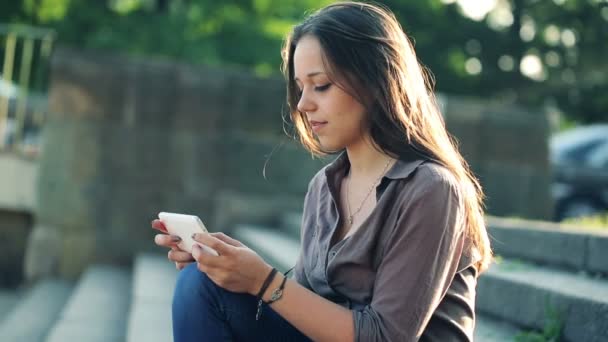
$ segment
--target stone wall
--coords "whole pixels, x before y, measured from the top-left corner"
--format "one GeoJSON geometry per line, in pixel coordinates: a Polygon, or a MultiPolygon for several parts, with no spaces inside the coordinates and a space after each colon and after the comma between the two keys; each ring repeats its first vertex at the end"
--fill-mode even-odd
{"type": "Polygon", "coordinates": [[[549,191],[550,187],[550,170],[548,145],[549,127],[547,118],[540,113],[530,111],[514,105],[505,106],[504,104],[461,98],[449,97],[443,102],[447,128],[459,142],[461,152],[481,182],[487,197],[486,201],[487,213],[498,216],[511,216],[540,219],[551,219],[553,206],[549,191]]]}
{"type": "MultiPolygon", "coordinates": [[[[226,229],[220,225],[228,221],[220,211],[228,193],[255,195],[252,205],[267,198],[285,198],[284,206],[299,208],[309,180],[327,160],[316,160],[283,134],[281,112],[284,107],[284,85],[282,79],[259,79],[245,72],[222,70],[178,64],[170,61],[136,59],[58,48],[52,57],[49,120],[45,128],[38,186],[37,223],[29,242],[26,270],[30,278],[50,272],[73,278],[91,261],[129,262],[136,251],[155,249],[149,224],[159,211],[173,211],[198,214],[212,230],[226,229]],[[47,246],[44,253],[48,262],[44,267],[34,263],[42,246],[47,246]]],[[[547,208],[537,205],[549,203],[546,182],[546,131],[538,114],[518,114],[481,107],[476,111],[469,110],[464,103],[447,101],[448,123],[458,137],[465,152],[487,186],[490,210],[494,213],[541,218],[549,216],[547,208]],[[504,145],[505,138],[514,142],[529,136],[529,145],[504,145]]]]}

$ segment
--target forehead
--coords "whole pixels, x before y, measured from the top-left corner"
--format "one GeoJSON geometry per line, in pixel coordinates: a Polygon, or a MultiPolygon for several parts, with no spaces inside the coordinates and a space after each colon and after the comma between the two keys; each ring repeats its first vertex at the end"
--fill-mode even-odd
{"type": "Polygon", "coordinates": [[[305,79],[309,73],[325,72],[325,68],[323,60],[323,51],[317,38],[310,35],[306,35],[300,39],[296,46],[294,53],[294,74],[297,79],[305,79]]]}

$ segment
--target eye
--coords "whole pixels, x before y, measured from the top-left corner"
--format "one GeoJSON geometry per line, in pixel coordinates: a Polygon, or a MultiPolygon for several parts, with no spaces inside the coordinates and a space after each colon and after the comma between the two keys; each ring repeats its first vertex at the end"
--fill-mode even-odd
{"type": "Polygon", "coordinates": [[[318,86],[314,88],[316,92],[317,91],[322,92],[328,89],[331,85],[331,83],[329,83],[327,84],[322,86],[318,86]]]}

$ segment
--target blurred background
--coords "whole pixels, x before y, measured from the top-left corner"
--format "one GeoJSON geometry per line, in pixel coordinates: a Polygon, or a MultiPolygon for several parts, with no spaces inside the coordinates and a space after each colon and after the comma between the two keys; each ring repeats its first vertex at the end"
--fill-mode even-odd
{"type": "MultiPolygon", "coordinates": [[[[68,336],[93,340],[81,331],[112,331],[113,336],[95,335],[101,341],[166,337],[147,330],[155,315],[140,315],[140,304],[166,321],[167,308],[139,298],[149,282],[164,282],[150,274],[174,274],[161,268],[149,223],[161,210],[198,214],[210,230],[234,234],[276,265],[289,265],[298,248],[299,211],[311,176],[334,157],[313,158],[297,144],[286,110],[280,51],[285,34],[309,13],[334,1],[219,0],[13,0],[0,3],[0,245],[3,255],[0,266],[0,336],[15,336],[15,340],[63,340],[68,336]],[[126,319],[107,319],[112,329],[84,328],[69,315],[80,314],[79,298],[104,297],[104,292],[85,292],[97,281],[124,285],[129,295],[112,307],[121,309],[126,319]],[[49,299],[47,319],[37,323],[22,323],[29,303],[49,299]],[[42,286],[53,288],[50,296],[42,286]]],[[[432,72],[447,125],[485,190],[489,226],[498,260],[515,261],[504,276],[500,267],[480,280],[479,308],[488,323],[479,324],[480,340],[560,340],[608,341],[608,325],[597,318],[608,315],[608,234],[608,0],[402,0],[379,2],[391,8],[414,43],[420,61],[432,72]],[[571,299],[582,293],[590,295],[590,308],[571,299]],[[571,292],[551,288],[551,284],[573,284],[571,292]],[[548,285],[539,292],[530,291],[540,283],[548,285]],[[583,323],[578,309],[591,317],[583,323]],[[532,273],[513,276],[513,269],[532,273]]],[[[167,294],[159,291],[151,297],[164,304],[167,294]]]]}

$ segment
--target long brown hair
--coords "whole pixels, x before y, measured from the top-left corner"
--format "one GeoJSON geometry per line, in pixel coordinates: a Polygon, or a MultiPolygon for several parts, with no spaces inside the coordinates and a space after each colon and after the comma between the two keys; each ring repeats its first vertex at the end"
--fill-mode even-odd
{"type": "Polygon", "coordinates": [[[310,35],[317,38],[322,48],[327,69],[332,80],[345,80],[341,85],[363,104],[369,113],[367,125],[374,144],[383,152],[397,157],[412,151],[435,161],[447,168],[456,178],[463,194],[465,213],[466,233],[483,258],[475,265],[481,274],[487,268],[492,258],[492,254],[483,216],[483,194],[480,184],[459,152],[454,141],[447,131],[433,92],[434,83],[428,72],[418,61],[412,45],[393,13],[381,5],[356,2],[341,2],[324,7],[293,28],[292,32],[286,38],[282,53],[283,59],[283,71],[287,80],[287,99],[291,117],[302,145],[316,155],[327,155],[313,135],[305,114],[296,109],[300,96],[294,77],[294,52],[297,44],[303,36],[310,35]]]}

